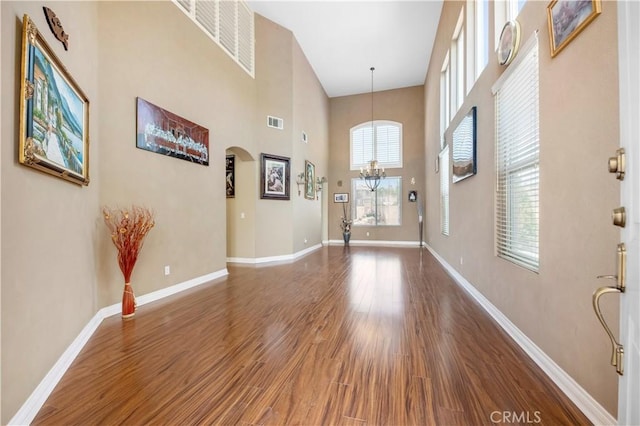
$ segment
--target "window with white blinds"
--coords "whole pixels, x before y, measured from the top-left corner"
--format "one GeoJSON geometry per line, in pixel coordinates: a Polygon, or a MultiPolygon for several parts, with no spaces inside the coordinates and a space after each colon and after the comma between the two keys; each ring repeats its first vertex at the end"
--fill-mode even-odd
{"type": "Polygon", "coordinates": [[[531,270],[537,272],[539,268],[539,87],[538,39],[536,33],[527,43],[516,59],[493,87],[496,109],[496,166],[497,170],[496,197],[496,251],[498,256],[531,270]]]}
{"type": "Polygon", "coordinates": [[[187,15],[246,71],[254,77],[254,54],[255,50],[254,31],[254,13],[242,0],[174,0],[187,15]]]}
{"type": "Polygon", "coordinates": [[[441,229],[441,233],[444,235],[449,235],[449,182],[450,178],[449,155],[449,148],[447,144],[439,155],[440,190],[440,207],[441,229]]]}
{"type": "Polygon", "coordinates": [[[351,128],[350,133],[351,159],[351,170],[356,170],[367,167],[372,159],[377,160],[380,167],[389,168],[398,168],[402,167],[402,124],[397,122],[389,121],[373,121],[373,127],[371,122],[367,122],[351,128]],[[375,133],[375,138],[371,137],[375,133]]]}

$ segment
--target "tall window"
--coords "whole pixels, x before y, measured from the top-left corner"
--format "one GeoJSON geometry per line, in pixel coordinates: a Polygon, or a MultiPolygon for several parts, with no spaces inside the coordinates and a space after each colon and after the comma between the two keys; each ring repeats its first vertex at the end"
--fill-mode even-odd
{"type": "Polygon", "coordinates": [[[439,155],[440,190],[440,203],[441,233],[444,235],[449,235],[449,182],[450,178],[449,155],[449,147],[446,145],[439,155]]]}
{"type": "Polygon", "coordinates": [[[451,61],[452,75],[450,92],[451,90],[451,118],[455,115],[462,104],[464,100],[465,91],[464,90],[464,75],[465,59],[464,39],[465,35],[464,28],[464,11],[461,11],[454,33],[451,46],[451,61]]]}
{"type": "Polygon", "coordinates": [[[401,225],[401,202],[402,196],[401,181],[401,177],[388,177],[380,181],[380,184],[376,191],[372,191],[367,187],[362,179],[356,178],[352,179],[352,192],[353,196],[352,205],[353,226],[397,226],[401,225]]]}
{"type": "Polygon", "coordinates": [[[363,167],[367,167],[372,159],[377,160],[380,167],[389,168],[398,168],[402,167],[402,124],[397,122],[377,120],[373,122],[373,127],[371,122],[365,122],[350,129],[351,163],[351,170],[358,170],[363,167]],[[371,138],[374,133],[376,138],[371,138]]]}
{"type": "Polygon", "coordinates": [[[191,20],[239,64],[245,71],[254,77],[254,53],[255,49],[254,24],[254,13],[243,0],[173,0],[178,4],[180,9],[189,16],[191,20]]]}
{"type": "Polygon", "coordinates": [[[496,166],[497,170],[496,201],[496,251],[498,256],[531,270],[538,271],[539,267],[539,87],[538,42],[536,33],[526,45],[518,58],[499,79],[493,87],[496,109],[496,166]]]}
{"type": "Polygon", "coordinates": [[[495,42],[494,46],[498,46],[498,41],[504,26],[507,21],[516,19],[522,7],[523,7],[527,0],[495,0],[494,5],[495,42]]]}
{"type": "Polygon", "coordinates": [[[449,53],[447,53],[441,70],[440,85],[440,149],[444,148],[445,142],[444,134],[450,122],[449,107],[450,70],[449,61],[449,53]]]}
{"type": "Polygon", "coordinates": [[[476,0],[475,5],[475,57],[474,63],[475,79],[477,79],[485,68],[488,63],[489,55],[489,0],[476,0]]]}

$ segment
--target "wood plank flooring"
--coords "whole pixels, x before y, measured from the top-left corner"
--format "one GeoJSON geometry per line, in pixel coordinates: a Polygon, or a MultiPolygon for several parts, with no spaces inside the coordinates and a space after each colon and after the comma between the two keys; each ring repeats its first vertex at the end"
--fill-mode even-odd
{"type": "Polygon", "coordinates": [[[427,250],[416,248],[324,247],[292,263],[269,266],[229,266],[229,276],[139,308],[134,319],[125,321],[116,316],[105,320],[69,369],[35,419],[35,425],[175,425],[226,424],[257,425],[454,425],[517,424],[580,425],[591,423],[443,269],[427,250]]]}

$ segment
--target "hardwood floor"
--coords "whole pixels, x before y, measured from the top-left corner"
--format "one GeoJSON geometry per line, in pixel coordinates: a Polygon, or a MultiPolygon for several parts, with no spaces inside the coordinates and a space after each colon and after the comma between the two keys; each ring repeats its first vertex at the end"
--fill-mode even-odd
{"type": "Polygon", "coordinates": [[[590,423],[529,358],[449,276],[426,250],[415,248],[325,247],[293,263],[265,267],[229,266],[230,276],[139,308],[133,321],[111,316],[102,323],[40,411],[33,424],[67,425],[162,424],[437,425],[523,424],[574,425],[590,423]]]}

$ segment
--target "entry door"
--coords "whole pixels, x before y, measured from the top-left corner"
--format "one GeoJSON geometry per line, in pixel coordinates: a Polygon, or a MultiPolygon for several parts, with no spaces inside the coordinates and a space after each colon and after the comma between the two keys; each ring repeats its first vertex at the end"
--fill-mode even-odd
{"type": "Polygon", "coordinates": [[[635,1],[618,2],[620,99],[621,133],[620,145],[625,149],[626,161],[625,179],[621,181],[621,206],[625,206],[626,216],[626,225],[621,230],[621,241],[625,244],[627,252],[626,273],[626,291],[620,295],[620,341],[624,346],[623,374],[619,380],[618,423],[622,425],[640,425],[640,349],[640,191],[640,29],[640,3],[635,1]]]}

